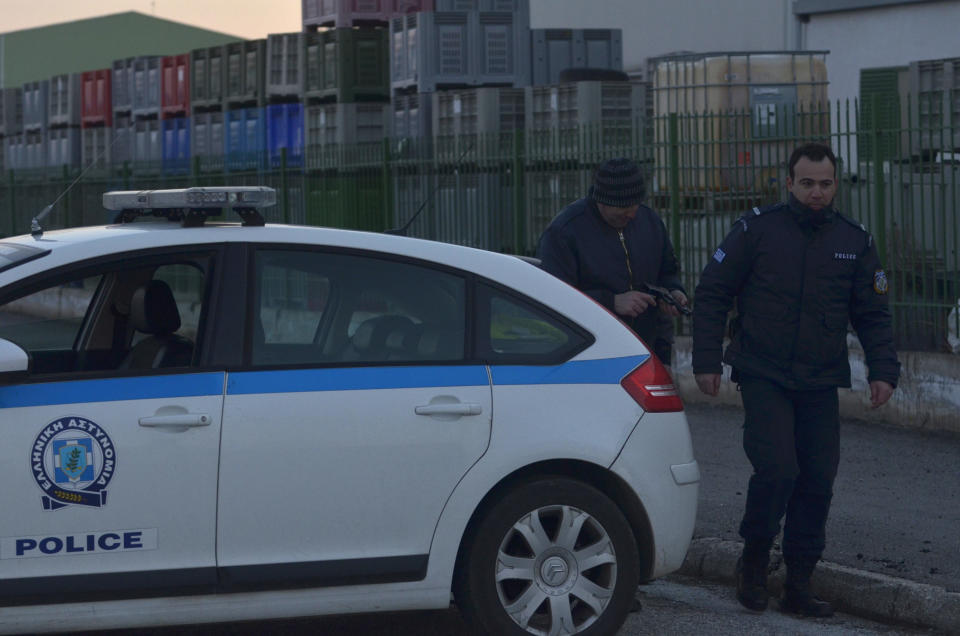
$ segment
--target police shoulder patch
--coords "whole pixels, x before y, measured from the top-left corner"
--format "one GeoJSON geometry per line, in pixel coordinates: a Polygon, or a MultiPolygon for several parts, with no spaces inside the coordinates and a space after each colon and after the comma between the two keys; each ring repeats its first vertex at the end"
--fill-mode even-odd
{"type": "Polygon", "coordinates": [[[889,288],[889,284],[884,270],[875,270],[873,288],[876,293],[882,295],[887,294],[889,288]]]}
{"type": "Polygon", "coordinates": [[[748,231],[748,223],[753,220],[766,214],[775,211],[788,207],[785,203],[778,203],[761,207],[754,207],[749,211],[745,213],[735,221],[733,225],[741,224],[744,232],[748,231]]]}

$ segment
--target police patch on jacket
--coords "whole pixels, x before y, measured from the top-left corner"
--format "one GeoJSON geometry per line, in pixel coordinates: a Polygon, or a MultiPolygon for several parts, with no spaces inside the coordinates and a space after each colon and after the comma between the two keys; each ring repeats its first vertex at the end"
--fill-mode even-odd
{"type": "Polygon", "coordinates": [[[884,270],[876,270],[874,276],[874,282],[873,287],[875,292],[882,295],[888,293],[888,281],[884,270]]]}

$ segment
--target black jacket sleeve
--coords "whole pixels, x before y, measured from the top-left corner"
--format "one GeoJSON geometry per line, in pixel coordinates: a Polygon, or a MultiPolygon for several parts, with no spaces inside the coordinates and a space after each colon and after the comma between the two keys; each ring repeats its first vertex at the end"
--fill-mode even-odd
{"type": "Polygon", "coordinates": [[[896,387],[899,376],[900,365],[898,361],[894,346],[891,315],[888,308],[887,283],[886,276],[881,266],[875,245],[870,240],[856,261],[857,265],[850,304],[850,312],[851,322],[863,347],[868,368],[868,381],[883,380],[896,387]]]}
{"type": "Polygon", "coordinates": [[[583,289],[580,284],[577,249],[574,238],[551,224],[543,233],[539,242],[537,255],[541,262],[540,266],[544,270],[567,283],[577,288],[611,311],[614,311],[614,295],[612,291],[601,289],[583,289]]]}
{"type": "Polygon", "coordinates": [[[728,313],[750,271],[752,258],[751,254],[750,237],[745,230],[745,224],[738,222],[724,240],[705,266],[695,292],[693,323],[693,356],[692,365],[694,373],[721,373],[722,347],[728,313]]]}

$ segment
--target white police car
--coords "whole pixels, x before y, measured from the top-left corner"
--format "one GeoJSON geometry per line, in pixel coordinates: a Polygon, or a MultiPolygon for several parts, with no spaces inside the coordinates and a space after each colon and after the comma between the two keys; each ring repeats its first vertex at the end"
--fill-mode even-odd
{"type": "Polygon", "coordinates": [[[0,632],[70,631],[384,610],[446,608],[453,599],[469,621],[488,634],[612,634],[626,617],[639,583],[680,567],[694,527],[699,475],[681,402],[665,369],[627,328],[593,301],[527,262],[514,257],[411,238],[322,228],[263,225],[257,210],[276,198],[267,188],[195,189],[105,194],[105,207],[121,211],[118,225],[45,232],[0,241],[0,632]],[[227,207],[240,211],[243,223],[202,223],[207,212],[227,207]]]}

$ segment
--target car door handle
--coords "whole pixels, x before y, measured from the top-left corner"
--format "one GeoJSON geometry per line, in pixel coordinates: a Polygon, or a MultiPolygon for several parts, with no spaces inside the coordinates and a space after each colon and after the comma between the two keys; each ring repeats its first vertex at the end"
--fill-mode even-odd
{"type": "Polygon", "coordinates": [[[162,415],[147,417],[143,417],[139,419],[139,425],[145,427],[200,427],[210,425],[211,419],[208,415],[204,414],[184,413],[186,414],[178,414],[162,415]]]}
{"type": "Polygon", "coordinates": [[[415,413],[419,415],[479,415],[482,411],[482,405],[475,403],[436,403],[432,404],[415,406],[415,413]]]}

